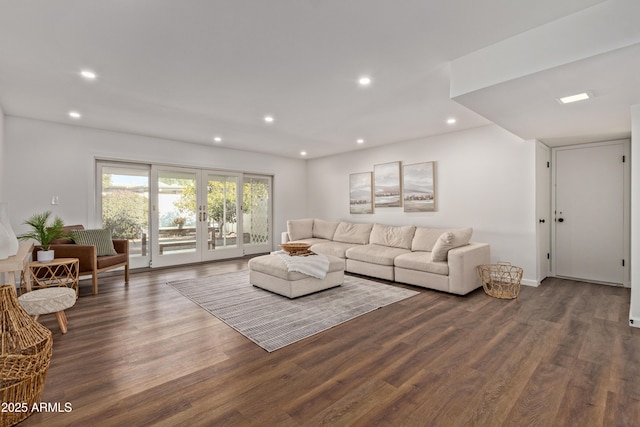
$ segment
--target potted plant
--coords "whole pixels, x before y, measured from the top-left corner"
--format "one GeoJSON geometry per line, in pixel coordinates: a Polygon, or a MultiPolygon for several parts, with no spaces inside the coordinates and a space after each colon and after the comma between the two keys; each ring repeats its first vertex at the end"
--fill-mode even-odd
{"type": "Polygon", "coordinates": [[[39,242],[42,249],[37,252],[37,260],[41,262],[48,262],[54,260],[54,251],[50,249],[51,243],[57,239],[66,237],[69,235],[63,230],[64,224],[60,218],[56,216],[52,223],[48,224],[52,212],[48,211],[40,214],[35,214],[23,223],[32,227],[32,231],[18,237],[22,240],[32,239],[39,242]]]}
{"type": "Polygon", "coordinates": [[[177,226],[178,226],[179,229],[182,229],[186,221],[186,218],[182,217],[178,217],[173,220],[173,224],[177,226]]]}

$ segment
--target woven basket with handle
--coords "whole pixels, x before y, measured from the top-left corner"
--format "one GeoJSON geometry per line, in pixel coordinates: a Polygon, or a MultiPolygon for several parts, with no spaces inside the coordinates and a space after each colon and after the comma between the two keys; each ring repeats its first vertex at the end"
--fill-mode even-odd
{"type": "Polygon", "coordinates": [[[42,395],[52,353],[52,340],[51,331],[32,319],[20,305],[15,295],[15,291],[11,285],[0,285],[0,312],[1,332],[0,355],[0,397],[3,403],[3,409],[0,413],[0,426],[13,426],[31,415],[34,404],[39,404],[42,395]]]}

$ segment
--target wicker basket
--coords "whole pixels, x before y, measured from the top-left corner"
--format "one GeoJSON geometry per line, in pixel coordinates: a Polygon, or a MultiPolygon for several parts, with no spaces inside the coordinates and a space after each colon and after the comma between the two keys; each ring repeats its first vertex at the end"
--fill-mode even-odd
{"type": "Polygon", "coordinates": [[[280,246],[284,251],[288,252],[290,256],[294,256],[307,255],[311,253],[310,249],[311,245],[307,243],[299,243],[291,242],[289,243],[281,244],[280,246]]]}
{"type": "Polygon", "coordinates": [[[523,269],[519,267],[513,266],[509,263],[503,262],[499,262],[496,264],[478,265],[477,270],[482,282],[485,293],[493,297],[503,299],[515,299],[519,294],[523,273],[523,269]]]}
{"type": "Polygon", "coordinates": [[[0,361],[0,400],[5,403],[9,412],[0,411],[0,426],[13,426],[31,415],[34,404],[39,404],[44,387],[52,353],[52,338],[49,330],[31,318],[19,304],[12,285],[0,285],[0,318],[1,326],[0,361]]]}

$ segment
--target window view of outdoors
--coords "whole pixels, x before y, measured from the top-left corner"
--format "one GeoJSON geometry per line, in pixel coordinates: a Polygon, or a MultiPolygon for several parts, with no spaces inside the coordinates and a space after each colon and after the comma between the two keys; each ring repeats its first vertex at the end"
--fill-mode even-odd
{"type": "Polygon", "coordinates": [[[159,239],[158,243],[160,254],[164,255],[174,253],[194,252],[196,248],[196,229],[197,221],[195,191],[196,181],[196,173],[171,171],[160,171],[158,175],[158,191],[159,239]]]}
{"type": "Polygon", "coordinates": [[[149,197],[149,170],[120,167],[113,167],[103,166],[102,171],[102,217],[103,227],[108,228],[115,239],[128,239],[130,243],[130,257],[143,256],[147,255],[147,238],[149,231],[148,215],[149,197]]]}
{"type": "MultiPolygon", "coordinates": [[[[207,241],[202,244],[203,251],[225,248],[237,248],[241,245],[268,245],[270,225],[270,178],[250,177],[244,180],[240,186],[241,176],[209,173],[203,183],[206,187],[206,204],[202,201],[197,205],[199,190],[195,171],[161,170],[158,174],[158,190],[156,212],[158,220],[158,241],[154,242],[161,255],[195,252],[198,235],[204,237],[206,231],[207,241]],[[240,188],[242,193],[241,209],[237,208],[240,188]],[[239,221],[242,221],[243,235],[238,235],[239,221]],[[198,221],[202,229],[198,230],[198,221]]],[[[150,168],[102,163],[101,169],[102,177],[102,224],[110,230],[114,238],[130,240],[130,257],[145,257],[151,254],[151,240],[149,208],[150,204],[150,168]]]]}
{"type": "Polygon", "coordinates": [[[245,180],[243,187],[243,217],[244,243],[254,245],[263,245],[269,243],[269,191],[270,189],[269,180],[264,178],[250,178],[245,180]]]}

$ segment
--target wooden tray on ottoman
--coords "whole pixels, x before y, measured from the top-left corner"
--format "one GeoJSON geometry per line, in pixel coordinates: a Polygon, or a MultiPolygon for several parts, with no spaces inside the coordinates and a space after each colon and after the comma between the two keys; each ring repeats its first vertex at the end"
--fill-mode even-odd
{"type": "Polygon", "coordinates": [[[284,244],[280,244],[280,246],[284,251],[289,253],[290,256],[300,256],[312,254],[310,250],[311,245],[307,243],[286,243],[284,244]]]}

